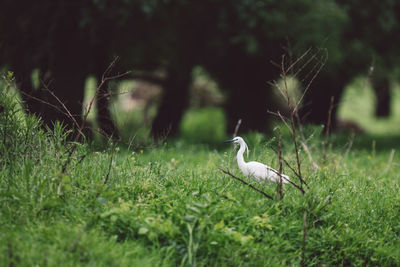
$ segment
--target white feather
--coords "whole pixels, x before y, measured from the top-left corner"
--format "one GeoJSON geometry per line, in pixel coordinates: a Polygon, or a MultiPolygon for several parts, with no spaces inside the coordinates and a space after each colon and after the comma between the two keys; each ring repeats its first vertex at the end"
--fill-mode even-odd
{"type": "MultiPolygon", "coordinates": [[[[259,182],[264,182],[262,181],[269,180],[275,182],[279,182],[280,178],[279,172],[272,168],[267,165],[257,162],[253,161],[249,162],[245,162],[243,155],[245,150],[247,150],[247,157],[248,155],[248,147],[244,140],[240,137],[234,137],[231,141],[240,145],[237,155],[237,160],[239,168],[245,176],[253,178],[259,182]]],[[[282,179],[282,183],[289,183],[290,179],[287,175],[281,174],[282,179]]]]}

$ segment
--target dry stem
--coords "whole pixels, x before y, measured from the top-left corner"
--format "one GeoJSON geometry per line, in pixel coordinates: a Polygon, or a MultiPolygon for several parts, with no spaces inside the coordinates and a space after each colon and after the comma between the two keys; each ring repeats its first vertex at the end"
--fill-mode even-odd
{"type": "Polygon", "coordinates": [[[332,96],[330,100],[330,106],[329,106],[327,122],[325,132],[325,137],[323,153],[323,163],[327,162],[326,161],[326,156],[327,148],[329,141],[329,136],[331,124],[331,117],[334,104],[334,97],[332,96]]]}
{"type": "Polygon", "coordinates": [[[238,131],[242,122],[242,119],[238,119],[238,121],[235,127],[234,131],[233,138],[237,136],[238,131]]]}
{"type": "Polygon", "coordinates": [[[303,233],[302,246],[301,262],[301,266],[305,266],[305,253],[306,237],[306,232],[307,220],[306,222],[307,216],[307,211],[305,211],[303,217],[303,227],[302,229],[303,233]]]}
{"type": "Polygon", "coordinates": [[[103,72],[102,78],[100,83],[96,89],[95,94],[91,100],[83,118],[82,123],[79,128],[77,135],[76,135],[72,146],[69,152],[67,159],[62,167],[62,173],[66,173],[66,169],[69,164],[71,160],[71,157],[74,151],[76,150],[77,146],[77,142],[81,136],[82,135],[82,131],[85,127],[87,120],[88,115],[92,109],[93,103],[99,92],[102,86],[108,81],[114,79],[120,78],[128,74],[129,72],[124,73],[111,76],[107,76],[115,65],[116,62],[118,58],[115,58],[107,68],[104,73],[103,72]]]}
{"type": "Polygon", "coordinates": [[[282,182],[282,173],[283,169],[282,162],[282,155],[281,138],[281,134],[279,126],[276,128],[278,132],[278,151],[279,169],[278,173],[279,175],[279,182],[277,188],[277,190],[281,201],[283,199],[282,182]]]}
{"type": "Polygon", "coordinates": [[[255,191],[261,194],[265,197],[272,200],[275,199],[272,196],[259,189],[252,185],[248,183],[242,179],[232,174],[228,171],[224,170],[220,168],[221,171],[226,174],[239,181],[244,184],[248,186],[255,191]]]}

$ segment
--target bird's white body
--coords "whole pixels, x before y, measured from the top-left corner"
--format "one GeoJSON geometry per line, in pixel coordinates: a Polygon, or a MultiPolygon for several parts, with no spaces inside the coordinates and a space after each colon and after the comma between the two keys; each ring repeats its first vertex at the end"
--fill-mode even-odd
{"type": "MultiPolygon", "coordinates": [[[[268,166],[264,164],[257,162],[253,161],[249,162],[245,162],[243,154],[246,149],[248,150],[247,144],[245,142],[241,137],[236,137],[229,141],[240,144],[240,148],[237,154],[237,162],[239,168],[245,176],[250,177],[254,179],[259,182],[263,182],[269,180],[275,182],[279,182],[280,179],[279,172],[268,166]]],[[[282,183],[289,183],[290,179],[287,175],[281,174],[282,179],[282,183]]]]}

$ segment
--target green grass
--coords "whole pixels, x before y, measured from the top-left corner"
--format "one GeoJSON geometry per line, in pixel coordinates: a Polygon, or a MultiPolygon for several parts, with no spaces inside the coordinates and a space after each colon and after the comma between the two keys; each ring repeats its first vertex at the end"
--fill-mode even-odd
{"type": "MultiPolygon", "coordinates": [[[[93,266],[276,266],[299,265],[301,260],[303,233],[303,215],[307,210],[306,223],[305,263],[309,265],[395,266],[400,264],[400,185],[398,151],[398,139],[371,138],[367,136],[355,136],[351,146],[349,136],[333,134],[328,151],[326,165],[322,163],[322,140],[319,136],[320,127],[305,126],[306,137],[316,133],[307,141],[313,157],[321,168],[314,170],[305,152],[301,149],[302,173],[310,187],[304,196],[292,185],[285,185],[283,201],[270,200],[222,173],[218,168],[224,168],[242,177],[233,159],[234,153],[231,145],[217,146],[216,142],[223,137],[223,125],[216,129],[198,126],[206,123],[207,118],[222,120],[223,114],[214,109],[186,114],[181,130],[186,139],[166,142],[158,146],[134,151],[111,143],[103,151],[95,151],[89,144],[79,144],[65,173],[61,173],[61,167],[66,160],[72,144],[67,141],[61,125],[56,125],[55,131],[44,131],[35,117],[21,115],[14,96],[4,89],[0,98],[3,109],[0,119],[0,263],[5,266],[93,266]],[[203,142],[200,131],[215,135],[212,144],[193,144],[203,142]],[[396,152],[391,160],[392,148],[396,152]]],[[[278,160],[269,145],[276,146],[276,138],[254,133],[244,137],[250,148],[249,160],[257,160],[278,168],[278,160]]],[[[289,135],[283,136],[283,155],[291,165],[295,166],[295,154],[289,135]]],[[[270,194],[276,196],[276,186],[268,183],[263,189],[270,194]]],[[[295,176],[286,166],[283,171],[295,180],[295,176]]]]}

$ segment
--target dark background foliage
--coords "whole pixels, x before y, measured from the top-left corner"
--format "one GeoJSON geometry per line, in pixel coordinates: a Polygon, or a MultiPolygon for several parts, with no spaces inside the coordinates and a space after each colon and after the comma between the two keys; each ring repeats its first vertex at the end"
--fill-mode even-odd
{"type": "MultiPolygon", "coordinates": [[[[335,116],[338,102],[346,85],[357,75],[367,75],[373,67],[371,79],[377,98],[376,115],[387,116],[390,111],[390,79],[395,79],[399,54],[399,23],[400,5],[393,0],[377,1],[306,0],[296,1],[273,1],[237,0],[233,1],[209,0],[204,1],[172,0],[141,1],[137,0],[102,1],[98,0],[72,1],[14,1],[6,0],[1,3],[0,20],[0,64],[6,69],[14,72],[27,110],[42,117],[45,125],[51,126],[58,119],[71,128],[74,124],[70,117],[54,108],[62,109],[58,101],[46,90],[41,90],[42,85],[34,86],[31,78],[33,70],[39,70],[41,83],[46,85],[60,100],[64,102],[79,124],[81,120],[84,86],[87,77],[92,74],[99,82],[104,71],[115,57],[119,57],[116,72],[135,70],[129,78],[136,78],[161,85],[162,93],[151,128],[154,137],[177,134],[182,117],[189,104],[190,86],[193,82],[193,70],[200,65],[226,94],[227,98],[224,106],[227,118],[227,131],[232,133],[238,120],[242,119],[241,131],[266,131],[271,118],[267,111],[277,109],[268,82],[279,79],[282,54],[286,55],[287,64],[299,57],[310,48],[316,49],[317,60],[321,54],[326,62],[306,93],[300,115],[303,120],[314,123],[325,123],[331,97],[335,100],[333,116],[335,116]]],[[[108,86],[103,86],[97,99],[97,118],[99,126],[104,134],[118,136],[115,124],[110,116],[108,86]]],[[[302,80],[306,75],[315,71],[315,64],[304,65],[304,70],[297,79],[302,80]]]]}

